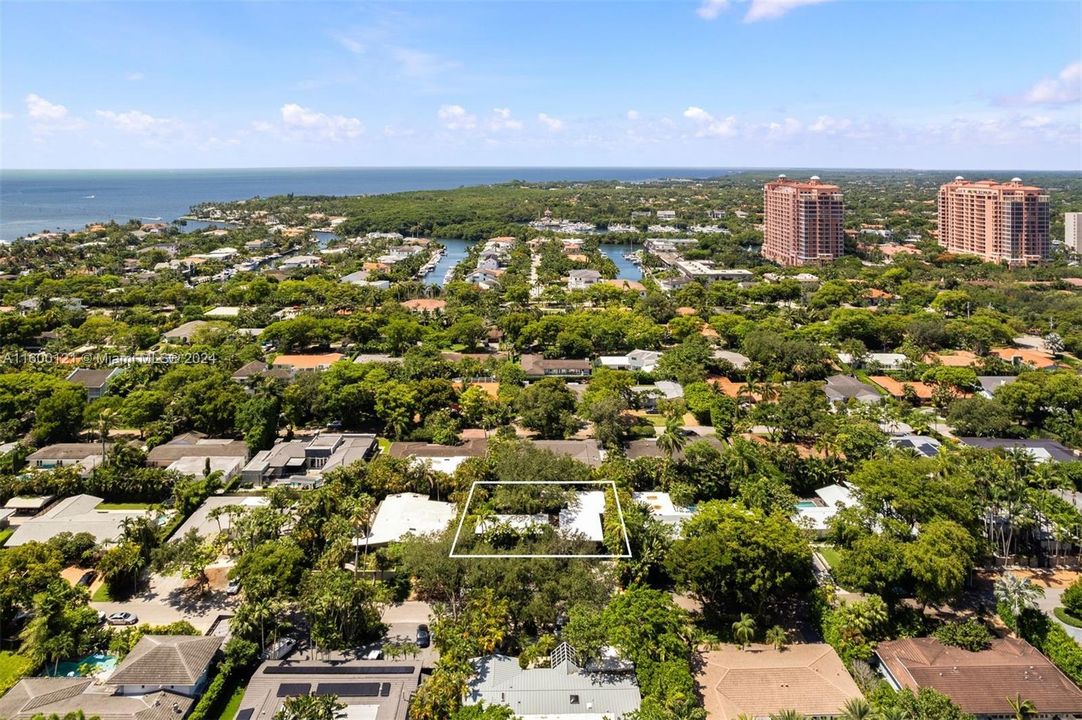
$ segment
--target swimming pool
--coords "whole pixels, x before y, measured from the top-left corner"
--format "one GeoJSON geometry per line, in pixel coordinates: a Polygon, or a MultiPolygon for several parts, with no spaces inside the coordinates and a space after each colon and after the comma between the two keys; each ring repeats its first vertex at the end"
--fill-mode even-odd
{"type": "Polygon", "coordinates": [[[48,666],[45,671],[48,676],[59,677],[76,677],[85,673],[80,673],[80,667],[88,666],[89,672],[85,674],[95,675],[112,671],[117,663],[117,657],[100,653],[87,656],[77,661],[60,662],[56,667],[48,666]]]}
{"type": "Polygon", "coordinates": [[[811,508],[818,507],[817,503],[813,501],[807,500],[801,500],[796,503],[796,507],[801,508],[811,508]]]}

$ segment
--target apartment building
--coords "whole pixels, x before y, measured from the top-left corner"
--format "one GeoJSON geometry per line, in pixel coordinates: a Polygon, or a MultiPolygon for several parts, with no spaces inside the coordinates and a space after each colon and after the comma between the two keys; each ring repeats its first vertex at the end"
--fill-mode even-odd
{"type": "Polygon", "coordinates": [[[1065,223],[1064,244],[1065,248],[1071,252],[1078,254],[1082,254],[1082,212],[1069,212],[1065,214],[1065,223]]]}
{"type": "Polygon", "coordinates": [[[843,254],[844,244],[843,209],[843,196],[838,186],[821,182],[818,176],[813,176],[807,181],[792,180],[781,174],[778,179],[764,185],[764,241],[761,252],[764,257],[784,266],[792,266],[830,262],[843,254]]]}
{"type": "Polygon", "coordinates": [[[1049,209],[1048,196],[1041,188],[1025,185],[1019,177],[1003,184],[993,180],[969,181],[960,176],[940,188],[938,198],[939,243],[951,253],[975,255],[988,262],[1005,263],[1011,266],[1024,266],[1040,262],[1049,256],[1049,209]]]}

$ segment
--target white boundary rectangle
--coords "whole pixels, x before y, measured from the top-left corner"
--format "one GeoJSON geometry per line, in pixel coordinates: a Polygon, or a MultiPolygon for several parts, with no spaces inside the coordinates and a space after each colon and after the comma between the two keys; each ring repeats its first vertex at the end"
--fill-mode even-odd
{"type": "Polygon", "coordinates": [[[450,551],[449,557],[457,559],[502,559],[509,558],[532,559],[565,559],[569,558],[592,559],[626,559],[632,557],[630,542],[615,481],[607,480],[581,480],[577,481],[473,481],[466,502],[463,508],[450,551]],[[522,554],[518,553],[498,554],[456,554],[457,543],[469,508],[472,502],[475,490],[478,485],[598,485],[611,486],[619,518],[625,546],[627,550],[626,554],[589,554],[585,555],[567,554],[522,554]]]}

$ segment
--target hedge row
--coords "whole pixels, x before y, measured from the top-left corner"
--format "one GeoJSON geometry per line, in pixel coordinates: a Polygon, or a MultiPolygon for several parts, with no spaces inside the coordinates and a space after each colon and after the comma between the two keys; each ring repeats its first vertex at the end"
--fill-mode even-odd
{"type": "Polygon", "coordinates": [[[1047,656],[1058,668],[1077,684],[1082,684],[1082,649],[1069,634],[1066,630],[1043,613],[1032,608],[1024,610],[1019,616],[1014,616],[1006,606],[1001,603],[997,610],[1005,623],[1021,637],[1047,656]]]}

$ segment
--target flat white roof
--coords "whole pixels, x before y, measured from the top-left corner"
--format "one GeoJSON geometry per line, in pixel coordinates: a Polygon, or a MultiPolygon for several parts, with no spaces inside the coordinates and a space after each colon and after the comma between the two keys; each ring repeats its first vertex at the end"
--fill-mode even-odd
{"type": "Polygon", "coordinates": [[[380,504],[368,538],[354,538],[354,543],[360,545],[379,545],[398,541],[408,534],[418,535],[439,532],[445,529],[454,517],[455,507],[452,503],[430,500],[427,496],[416,493],[401,493],[387,496],[380,504]]]}
{"type": "Polygon", "coordinates": [[[182,474],[201,476],[205,470],[207,461],[209,459],[211,472],[221,471],[225,476],[230,477],[240,472],[244,464],[244,459],[240,457],[216,457],[196,456],[186,456],[177,459],[168,466],[167,470],[178,472],[182,474]]]}
{"type": "Polygon", "coordinates": [[[837,484],[833,484],[816,490],[816,494],[825,502],[827,506],[833,509],[838,503],[845,507],[854,506],[856,502],[850,489],[843,485],[837,484]]]}
{"type": "Polygon", "coordinates": [[[665,492],[634,492],[632,495],[634,501],[645,504],[650,510],[652,514],[659,515],[674,515],[677,511],[669,494],[665,492]]]}
{"type": "Polygon", "coordinates": [[[218,306],[204,313],[204,317],[238,317],[241,311],[241,308],[237,306],[218,306]]]}
{"type": "Polygon", "coordinates": [[[417,457],[413,458],[414,462],[425,465],[434,470],[448,474],[453,474],[462,463],[469,459],[469,456],[453,456],[451,457],[417,457]]]}
{"type": "Polygon", "coordinates": [[[601,517],[605,509],[605,491],[586,491],[577,494],[577,502],[571,507],[560,510],[560,527],[564,532],[582,534],[586,539],[600,543],[604,538],[601,517]]]}

